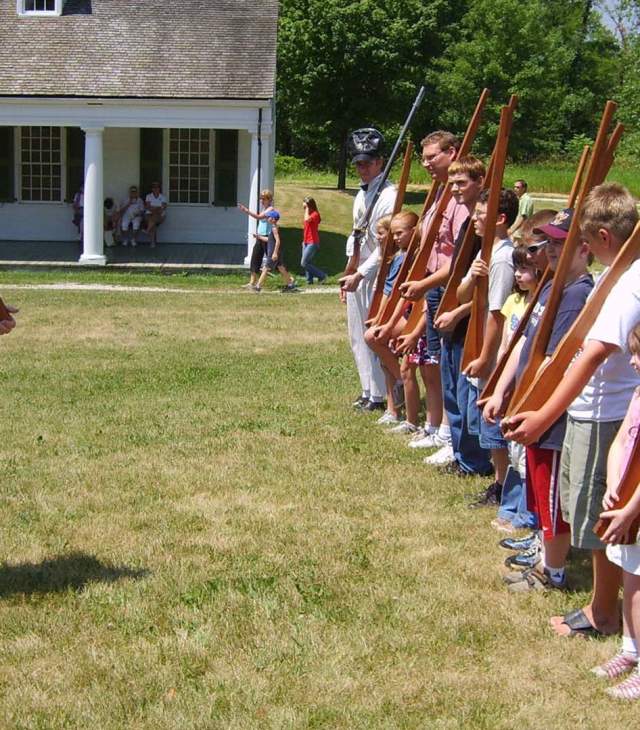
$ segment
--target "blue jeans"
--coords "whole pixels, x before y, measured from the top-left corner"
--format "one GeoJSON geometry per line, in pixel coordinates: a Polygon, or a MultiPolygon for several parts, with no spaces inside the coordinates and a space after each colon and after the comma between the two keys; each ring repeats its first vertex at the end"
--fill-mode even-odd
{"type": "Polygon", "coordinates": [[[441,355],[441,371],[444,406],[450,425],[455,460],[464,472],[486,475],[492,473],[492,467],[487,450],[480,448],[478,436],[474,436],[469,433],[467,418],[468,388],[468,381],[460,376],[460,366],[462,358],[463,342],[450,341],[447,337],[443,337],[441,355]]]}
{"type": "Polygon", "coordinates": [[[323,280],[327,277],[326,273],[311,263],[316,254],[319,249],[319,244],[303,244],[302,256],[301,261],[301,265],[305,271],[307,283],[312,284],[314,277],[323,280]]]}
{"type": "Polygon", "coordinates": [[[500,507],[498,511],[498,517],[508,520],[515,528],[524,528],[537,529],[537,520],[535,515],[527,509],[526,490],[526,486],[523,479],[516,469],[509,467],[505,481],[503,485],[500,507]]]}
{"type": "Polygon", "coordinates": [[[427,306],[426,326],[427,348],[427,354],[435,364],[439,363],[441,352],[441,340],[440,335],[434,325],[435,315],[439,306],[444,290],[443,286],[428,290],[425,298],[427,306]]]}

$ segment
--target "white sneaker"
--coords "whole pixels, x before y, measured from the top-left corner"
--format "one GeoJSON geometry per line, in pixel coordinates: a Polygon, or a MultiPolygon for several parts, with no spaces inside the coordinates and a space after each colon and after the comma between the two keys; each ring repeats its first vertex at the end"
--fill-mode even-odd
{"type": "Polygon", "coordinates": [[[408,445],[411,448],[441,448],[450,444],[439,436],[438,432],[433,432],[431,433],[423,433],[422,438],[411,440],[408,445]]]}
{"type": "Polygon", "coordinates": [[[388,433],[401,434],[411,434],[415,433],[419,428],[407,421],[403,421],[398,425],[390,429],[388,433]]]}
{"type": "Polygon", "coordinates": [[[380,425],[387,425],[396,424],[400,423],[400,418],[396,415],[395,415],[388,411],[385,411],[381,417],[377,419],[376,423],[380,425]]]}
{"type": "Polygon", "coordinates": [[[430,465],[445,465],[454,461],[454,453],[451,445],[447,444],[431,455],[423,459],[424,463],[430,465]]]}

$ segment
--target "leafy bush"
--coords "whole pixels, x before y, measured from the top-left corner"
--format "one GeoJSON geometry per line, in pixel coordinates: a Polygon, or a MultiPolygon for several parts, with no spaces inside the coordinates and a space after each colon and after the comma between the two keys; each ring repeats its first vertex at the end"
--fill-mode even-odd
{"type": "Polygon", "coordinates": [[[287,155],[275,154],[275,175],[281,177],[299,175],[306,172],[305,160],[287,155]]]}

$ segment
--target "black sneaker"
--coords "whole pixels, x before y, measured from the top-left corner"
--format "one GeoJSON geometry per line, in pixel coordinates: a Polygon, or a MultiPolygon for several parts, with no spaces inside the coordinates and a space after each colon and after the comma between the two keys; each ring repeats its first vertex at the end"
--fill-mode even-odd
{"type": "Polygon", "coordinates": [[[482,507],[499,506],[502,493],[502,485],[497,482],[494,482],[489,485],[485,491],[479,495],[476,501],[472,502],[467,506],[471,509],[474,509],[482,507]]]}
{"type": "Polygon", "coordinates": [[[537,539],[537,534],[534,532],[529,535],[521,538],[515,538],[511,537],[505,538],[499,541],[498,545],[508,550],[517,551],[522,551],[530,549],[533,546],[537,539]]]}
{"type": "Polygon", "coordinates": [[[535,545],[529,549],[506,558],[504,562],[507,567],[514,567],[527,569],[528,568],[532,568],[540,561],[540,552],[538,546],[535,545]]]}
{"type": "Polygon", "coordinates": [[[387,408],[384,402],[376,402],[369,399],[362,407],[362,411],[366,412],[383,411],[387,408]]]}
{"type": "Polygon", "coordinates": [[[352,404],[352,407],[356,410],[362,410],[365,405],[369,403],[369,399],[363,396],[359,396],[352,404]]]}

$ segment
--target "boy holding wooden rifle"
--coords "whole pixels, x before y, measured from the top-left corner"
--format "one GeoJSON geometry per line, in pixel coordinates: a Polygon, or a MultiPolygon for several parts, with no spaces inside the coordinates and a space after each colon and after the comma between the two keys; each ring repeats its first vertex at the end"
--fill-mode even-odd
{"type": "MultiPolygon", "coordinates": [[[[511,574],[504,578],[512,592],[525,592],[531,589],[566,588],[565,564],[569,548],[569,526],[561,515],[559,486],[560,456],[565,433],[566,417],[560,416],[536,442],[526,446],[526,477],[529,502],[539,521],[543,539],[542,566],[537,566],[539,554],[531,555],[530,566],[513,558],[507,558],[506,565],[514,567],[526,567],[525,571],[511,574]]],[[[587,244],[579,243],[574,253],[552,328],[545,355],[550,356],[582,310],[593,285],[593,280],[587,271],[589,248],[587,244]]],[[[522,338],[513,351],[495,388],[494,393],[484,407],[483,416],[489,423],[496,423],[505,406],[515,383],[519,381],[530,357],[533,342],[553,284],[552,279],[543,288],[522,338]]],[[[564,209],[549,223],[541,225],[532,232],[546,235],[545,249],[549,266],[555,273],[561,251],[568,234],[573,214],[573,209],[564,209]]]]}
{"type": "MultiPolygon", "coordinates": [[[[399,287],[402,297],[387,323],[375,329],[374,336],[381,342],[388,342],[398,322],[402,321],[408,299],[416,302],[425,296],[425,316],[418,322],[415,331],[398,339],[397,348],[405,353],[408,361],[406,372],[419,368],[425,384],[428,406],[428,417],[424,430],[417,431],[412,445],[418,444],[422,447],[444,446],[450,451],[448,429],[442,425],[442,398],[440,374],[440,339],[433,322],[442,292],[442,285],[446,282],[455,239],[467,215],[467,211],[452,198],[444,212],[428,262],[424,279],[400,283],[399,287]]],[[[448,168],[456,157],[461,142],[451,132],[439,130],[427,135],[421,142],[422,151],[421,162],[430,174],[434,185],[448,182],[448,168]]],[[[437,199],[427,212],[422,223],[422,244],[426,236],[439,203],[437,199]]],[[[413,306],[423,306],[417,303],[413,306]]]]}
{"type": "MultiPolygon", "coordinates": [[[[460,377],[463,349],[471,307],[471,302],[456,305],[453,309],[439,314],[434,322],[441,337],[441,372],[444,407],[451,431],[451,453],[453,460],[446,468],[461,476],[492,473],[488,453],[480,448],[478,436],[471,435],[468,426],[468,415],[466,406],[468,398],[468,380],[460,377]]],[[[467,231],[478,200],[484,186],[486,171],[484,164],[474,156],[467,156],[452,163],[449,169],[449,179],[452,185],[452,193],[457,202],[466,209],[467,217],[456,239],[449,272],[454,272],[454,266],[461,254],[467,231]]],[[[480,251],[480,240],[475,234],[471,240],[471,249],[468,253],[468,261],[480,251]]],[[[439,451],[425,459],[426,464],[446,464],[444,457],[439,451]]]]}
{"type": "MultiPolygon", "coordinates": [[[[604,543],[593,533],[605,491],[607,454],[638,383],[638,377],[628,361],[627,342],[630,332],[640,320],[640,260],[635,260],[619,279],[607,297],[586,338],[582,349],[539,410],[523,412],[510,417],[505,436],[526,444],[532,443],[568,409],[568,420],[560,466],[560,495],[563,517],[571,525],[571,546],[591,551],[594,584],[592,600],[588,606],[551,619],[552,626],[559,635],[597,635],[614,633],[619,627],[618,596],[620,584],[620,568],[607,560],[604,543]]],[[[637,224],[638,215],[634,199],[624,187],[613,182],[595,187],[586,198],[581,217],[581,234],[598,260],[609,266],[637,224]]]]}
{"type": "MultiPolygon", "coordinates": [[[[503,306],[512,291],[514,282],[513,245],[508,235],[508,229],[516,219],[518,208],[517,197],[513,191],[504,189],[500,191],[493,246],[489,266],[478,255],[457,290],[458,300],[462,303],[471,302],[478,279],[482,277],[488,277],[488,307],[481,354],[470,362],[464,370],[462,377],[466,376],[469,380],[467,406],[469,413],[470,432],[478,435],[481,448],[490,450],[495,474],[494,481],[471,507],[499,504],[502,490],[509,464],[507,446],[499,427],[482,419],[477,403],[481,382],[487,379],[495,366],[504,324],[503,306]]],[[[476,233],[480,238],[484,235],[487,216],[487,207],[490,191],[485,189],[481,194],[475,209],[473,219],[476,233]]]]}

